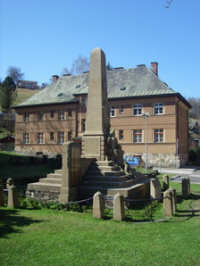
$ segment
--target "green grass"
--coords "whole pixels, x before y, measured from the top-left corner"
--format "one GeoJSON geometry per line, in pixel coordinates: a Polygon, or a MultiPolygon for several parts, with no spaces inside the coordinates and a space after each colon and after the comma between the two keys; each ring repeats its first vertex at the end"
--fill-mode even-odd
{"type": "MultiPolygon", "coordinates": [[[[196,202],[195,198],[178,202],[178,215],[162,223],[116,222],[110,219],[104,220],[93,219],[90,212],[81,213],[51,210],[44,209],[40,210],[14,210],[3,208],[0,209],[0,261],[2,266],[6,265],[13,266],[24,265],[28,266],[63,265],[76,265],[81,266],[92,265],[112,265],[116,266],[121,265],[129,265],[146,266],[157,265],[200,266],[200,256],[199,252],[200,236],[200,220],[197,212],[193,217],[190,212],[184,211],[189,209],[191,201],[196,202]]],[[[154,213],[154,218],[159,218],[162,212],[162,208],[157,208],[154,213]]],[[[193,188],[200,192],[200,187],[196,184],[193,188]]],[[[171,185],[179,188],[181,184],[176,184],[172,183],[171,185]]]]}

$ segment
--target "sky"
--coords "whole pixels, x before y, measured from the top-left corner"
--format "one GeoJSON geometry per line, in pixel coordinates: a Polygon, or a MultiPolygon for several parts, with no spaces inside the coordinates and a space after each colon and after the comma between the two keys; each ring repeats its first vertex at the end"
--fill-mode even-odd
{"type": "Polygon", "coordinates": [[[24,79],[36,81],[40,84],[44,82],[48,82],[53,74],[60,75],[64,67],[71,68],[74,61],[79,55],[89,57],[92,49],[99,47],[105,52],[107,61],[114,67],[132,68],[139,64],[145,64],[150,68],[151,61],[157,61],[159,65],[159,78],[165,82],[176,91],[181,93],[185,97],[199,97],[200,41],[200,0],[173,0],[169,8],[164,7],[169,0],[64,0],[0,0],[0,77],[2,81],[6,77],[9,66],[19,67],[24,74],[24,79]]]}

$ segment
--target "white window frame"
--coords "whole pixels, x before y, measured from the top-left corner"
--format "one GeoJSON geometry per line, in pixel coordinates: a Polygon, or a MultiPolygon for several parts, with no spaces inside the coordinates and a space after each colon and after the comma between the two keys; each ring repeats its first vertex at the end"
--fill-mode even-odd
{"type": "Polygon", "coordinates": [[[133,107],[133,116],[141,116],[143,112],[143,105],[141,104],[134,104],[133,107]]]}
{"type": "Polygon", "coordinates": [[[64,132],[63,131],[61,132],[62,131],[58,132],[58,144],[63,144],[64,142],[64,132]]]}
{"type": "Polygon", "coordinates": [[[160,128],[158,129],[154,129],[153,134],[154,139],[154,143],[164,143],[164,129],[160,128]]]}
{"type": "Polygon", "coordinates": [[[42,132],[38,132],[37,135],[37,144],[44,144],[45,143],[44,140],[44,133],[42,132]]]}
{"type": "Polygon", "coordinates": [[[65,120],[65,112],[63,110],[59,110],[61,111],[58,111],[58,120],[65,120]]]}
{"type": "Polygon", "coordinates": [[[133,138],[133,143],[134,143],[138,144],[143,143],[143,130],[141,129],[134,129],[133,132],[133,136],[132,140],[133,138]]]}
{"type": "Polygon", "coordinates": [[[29,133],[25,132],[23,137],[24,143],[25,144],[30,144],[30,142],[29,133]]]}
{"type": "Polygon", "coordinates": [[[154,106],[154,115],[163,115],[164,113],[164,104],[162,103],[155,103],[154,106]]]}
{"type": "Polygon", "coordinates": [[[110,117],[115,117],[116,115],[115,111],[115,107],[111,106],[113,107],[110,107],[110,117]]]}

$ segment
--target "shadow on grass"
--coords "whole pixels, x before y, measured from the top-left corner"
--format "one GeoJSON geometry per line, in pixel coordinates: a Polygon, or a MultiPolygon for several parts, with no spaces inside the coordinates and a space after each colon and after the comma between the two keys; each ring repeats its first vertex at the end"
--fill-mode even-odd
{"type": "Polygon", "coordinates": [[[41,220],[36,220],[23,216],[18,215],[18,211],[16,210],[11,210],[1,209],[0,212],[0,237],[5,237],[9,234],[14,233],[22,233],[22,230],[21,230],[15,227],[20,227],[27,226],[33,223],[38,223],[43,221],[41,220]]]}

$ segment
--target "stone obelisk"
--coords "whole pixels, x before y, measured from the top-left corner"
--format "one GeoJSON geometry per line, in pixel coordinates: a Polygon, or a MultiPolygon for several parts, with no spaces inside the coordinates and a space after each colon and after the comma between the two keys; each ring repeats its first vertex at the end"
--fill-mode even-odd
{"type": "Polygon", "coordinates": [[[105,54],[100,48],[96,48],[91,52],[90,61],[89,85],[88,94],[87,108],[86,121],[86,130],[83,136],[82,141],[82,153],[84,157],[92,157],[102,161],[106,159],[106,138],[109,132],[109,115],[108,110],[107,87],[106,67],[105,62],[105,54]]]}

